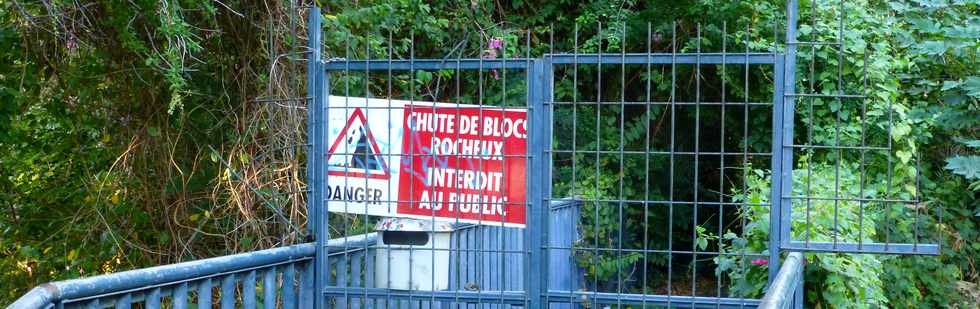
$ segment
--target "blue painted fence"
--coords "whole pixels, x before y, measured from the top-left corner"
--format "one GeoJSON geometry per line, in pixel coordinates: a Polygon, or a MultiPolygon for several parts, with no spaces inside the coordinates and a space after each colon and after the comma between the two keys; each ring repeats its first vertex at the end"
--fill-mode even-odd
{"type": "MultiPolygon", "coordinates": [[[[48,283],[35,288],[7,308],[140,308],[311,308],[314,297],[313,278],[314,242],[297,245],[71,280],[48,283]]],[[[450,260],[450,290],[433,293],[419,293],[375,288],[373,275],[378,234],[371,233],[329,240],[330,283],[327,288],[348,293],[333,293],[324,308],[513,308],[526,301],[526,242],[524,229],[477,225],[463,225],[453,231],[450,260]]],[[[663,302],[655,295],[622,294],[589,292],[581,269],[567,250],[548,250],[550,308],[584,308],[578,304],[595,302],[612,304],[663,302]]],[[[787,258],[760,308],[785,308],[791,304],[797,306],[801,303],[802,256],[793,252],[787,258]]],[[[548,246],[570,248],[578,241],[579,201],[562,200],[551,203],[548,246]]],[[[701,303],[701,307],[754,307],[761,303],[757,299],[709,299],[701,297],[672,296],[674,307],[701,303]]]]}
{"type": "MultiPolygon", "coordinates": [[[[71,280],[43,284],[33,289],[8,307],[21,309],[78,307],[93,308],[204,308],[312,308],[313,292],[313,262],[315,255],[315,243],[297,245],[71,280]]],[[[525,242],[523,229],[478,225],[464,225],[453,231],[450,264],[450,294],[467,295],[474,293],[486,293],[488,297],[496,291],[508,291],[521,295],[525,287],[525,242]]],[[[328,242],[332,286],[374,288],[374,268],[377,237],[375,232],[332,240],[328,242]]],[[[400,298],[343,295],[331,298],[328,308],[449,308],[451,302],[420,298],[405,300],[400,298]]],[[[566,233],[557,233],[550,245],[570,247],[579,235],[569,235],[568,230],[577,230],[578,201],[566,200],[552,203],[552,227],[562,227],[566,233]]],[[[552,252],[551,282],[578,283],[582,274],[567,253],[552,252]]],[[[480,308],[508,308],[512,306],[484,304],[480,308]]],[[[555,285],[549,288],[570,290],[572,286],[555,285]]],[[[388,296],[394,290],[385,290],[388,296]]]]}
{"type": "MultiPolygon", "coordinates": [[[[458,226],[452,234],[450,252],[449,290],[440,292],[445,296],[438,299],[424,293],[411,297],[412,292],[380,289],[376,289],[374,279],[376,243],[352,242],[345,245],[335,240],[328,256],[329,268],[334,270],[327,288],[337,292],[327,299],[327,308],[503,308],[524,307],[506,304],[512,298],[523,298],[525,289],[526,233],[524,229],[470,224],[458,226]],[[473,299],[484,299],[484,304],[467,303],[473,299]]],[[[550,226],[554,235],[549,246],[570,247],[579,239],[578,233],[571,234],[567,231],[576,231],[579,218],[579,202],[575,200],[552,201],[550,226]]],[[[553,250],[551,254],[550,289],[571,290],[576,286],[581,286],[583,272],[574,262],[568,251],[553,250]]],[[[570,308],[573,306],[553,304],[551,308],[570,308]]]]}
{"type": "Polygon", "coordinates": [[[85,278],[43,284],[33,289],[7,308],[56,308],[73,307],[96,308],[130,308],[135,305],[145,308],[171,307],[177,309],[193,307],[203,309],[217,305],[221,308],[255,308],[277,303],[283,308],[309,308],[313,293],[312,277],[314,244],[309,243],[285,247],[141,269],[85,278]]]}

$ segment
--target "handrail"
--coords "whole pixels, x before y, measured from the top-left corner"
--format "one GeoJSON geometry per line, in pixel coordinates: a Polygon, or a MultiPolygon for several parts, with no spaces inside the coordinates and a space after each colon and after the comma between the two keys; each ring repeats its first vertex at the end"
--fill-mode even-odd
{"type": "Polygon", "coordinates": [[[758,308],[763,309],[770,309],[789,308],[793,306],[800,307],[802,304],[797,303],[794,297],[798,287],[802,282],[802,274],[804,259],[803,254],[799,252],[791,252],[785,259],[776,277],[763,298],[758,308]]]}
{"type": "MultiPolygon", "coordinates": [[[[311,260],[315,254],[315,243],[304,243],[290,246],[205,259],[152,267],[96,276],[41,284],[22,296],[6,308],[47,308],[62,301],[83,299],[117,293],[124,293],[150,287],[167,285],[262,268],[311,260]]],[[[343,238],[328,240],[328,251],[340,251],[345,245],[351,247],[362,246],[376,242],[376,233],[370,233],[343,238]]]]}

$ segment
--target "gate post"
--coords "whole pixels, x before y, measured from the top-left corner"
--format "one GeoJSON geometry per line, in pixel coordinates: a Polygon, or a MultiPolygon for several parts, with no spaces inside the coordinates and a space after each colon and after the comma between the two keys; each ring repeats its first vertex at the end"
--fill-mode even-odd
{"type": "Polygon", "coordinates": [[[321,194],[325,186],[325,173],[323,161],[325,149],[320,144],[326,133],[326,110],[327,106],[326,102],[329,92],[327,76],[321,65],[321,17],[320,8],[316,6],[311,6],[308,18],[307,71],[307,96],[308,100],[307,109],[308,114],[307,125],[307,187],[309,191],[307,195],[307,228],[308,234],[313,236],[316,243],[315,250],[315,258],[313,262],[313,284],[312,299],[304,302],[314,308],[325,308],[325,303],[323,299],[323,287],[325,286],[327,261],[326,241],[329,237],[327,230],[328,215],[322,206],[323,201],[321,194]]]}
{"type": "Polygon", "coordinates": [[[791,240],[792,219],[791,215],[793,202],[788,196],[792,195],[793,178],[793,148],[795,107],[795,100],[786,100],[788,93],[794,93],[795,82],[797,9],[797,0],[788,0],[786,7],[787,16],[786,21],[785,53],[781,57],[777,54],[774,63],[773,119],[773,128],[771,146],[772,155],[771,162],[771,182],[770,213],[769,276],[768,285],[772,284],[778,272],[780,254],[784,245],[791,240]]]}
{"type": "Polygon", "coordinates": [[[530,174],[528,178],[529,206],[529,216],[526,230],[528,234],[529,266],[527,276],[528,284],[526,290],[529,308],[543,308],[547,307],[546,290],[546,281],[548,269],[548,264],[545,245],[547,240],[551,185],[551,151],[552,112],[550,103],[552,94],[551,64],[547,63],[542,59],[534,59],[528,69],[528,77],[527,84],[529,115],[531,122],[531,132],[528,150],[530,157],[530,174]]]}

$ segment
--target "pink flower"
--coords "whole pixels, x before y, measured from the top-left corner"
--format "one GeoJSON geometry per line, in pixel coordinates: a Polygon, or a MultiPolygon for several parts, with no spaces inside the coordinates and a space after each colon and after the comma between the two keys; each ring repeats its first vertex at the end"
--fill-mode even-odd
{"type": "MultiPolygon", "coordinates": [[[[495,38],[491,38],[488,42],[488,49],[483,51],[485,52],[480,56],[484,59],[497,59],[497,49],[500,49],[502,46],[502,40],[495,38]]],[[[499,80],[500,78],[498,71],[495,69],[491,69],[494,79],[499,80]]]]}
{"type": "Polygon", "coordinates": [[[488,42],[488,48],[493,49],[498,49],[502,47],[502,40],[498,38],[491,38],[488,42]]]}
{"type": "Polygon", "coordinates": [[[756,265],[767,265],[769,261],[766,259],[759,258],[761,259],[756,259],[751,261],[751,264],[756,265]]]}

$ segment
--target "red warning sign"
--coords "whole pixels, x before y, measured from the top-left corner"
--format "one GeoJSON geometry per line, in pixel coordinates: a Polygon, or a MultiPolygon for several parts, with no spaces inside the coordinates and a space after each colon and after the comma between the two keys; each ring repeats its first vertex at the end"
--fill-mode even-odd
{"type": "Polygon", "coordinates": [[[330,96],[327,135],[328,142],[326,191],[324,195],[328,211],[376,216],[418,218],[524,228],[526,219],[527,149],[528,124],[526,110],[483,107],[472,105],[330,96]]]}
{"type": "Polygon", "coordinates": [[[410,105],[405,108],[403,120],[405,136],[402,140],[402,153],[412,155],[401,160],[397,213],[472,221],[501,222],[519,225],[525,224],[527,130],[526,111],[516,110],[419,106],[410,105]]]}

